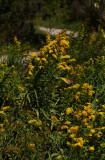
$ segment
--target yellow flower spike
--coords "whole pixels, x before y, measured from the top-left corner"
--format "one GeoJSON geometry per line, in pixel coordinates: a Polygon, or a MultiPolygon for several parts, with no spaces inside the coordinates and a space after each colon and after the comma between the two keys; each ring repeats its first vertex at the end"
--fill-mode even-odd
{"type": "Polygon", "coordinates": [[[90,131],[93,135],[95,133],[95,129],[91,129],[90,131]]]}
{"type": "Polygon", "coordinates": [[[4,111],[0,111],[0,114],[5,115],[5,112],[4,111]]]}
{"type": "Polygon", "coordinates": [[[94,151],[95,150],[94,146],[93,146],[89,147],[90,152],[91,151],[94,151]]]}
{"type": "Polygon", "coordinates": [[[57,123],[59,121],[57,117],[54,115],[52,117],[57,123]]]}
{"type": "Polygon", "coordinates": [[[65,143],[69,146],[71,146],[71,143],[68,141],[65,143]]]}
{"type": "Polygon", "coordinates": [[[33,52],[30,57],[32,60],[35,56],[36,58],[36,53],[34,52],[33,52]]]}
{"type": "Polygon", "coordinates": [[[28,66],[28,67],[31,72],[34,68],[34,67],[30,62],[28,66]]]}
{"type": "Polygon", "coordinates": [[[68,137],[70,138],[74,138],[75,136],[75,134],[72,134],[68,137]]]}
{"type": "Polygon", "coordinates": [[[62,157],[62,155],[60,155],[55,158],[57,159],[61,159],[62,157]]]}
{"type": "Polygon", "coordinates": [[[29,147],[33,147],[31,148],[35,147],[35,144],[29,144],[29,147]]]}
{"type": "Polygon", "coordinates": [[[103,106],[101,107],[105,109],[105,105],[101,105],[103,106]]]}
{"type": "Polygon", "coordinates": [[[33,75],[33,74],[30,70],[29,73],[28,71],[29,75],[33,75]]]}
{"type": "Polygon", "coordinates": [[[68,125],[72,123],[70,121],[66,121],[64,124],[68,125]]]}
{"type": "Polygon", "coordinates": [[[67,83],[67,79],[63,77],[60,77],[62,81],[65,81],[63,82],[67,83]]]}
{"type": "Polygon", "coordinates": [[[16,44],[17,40],[17,36],[14,37],[14,41],[16,44]]]}
{"type": "Polygon", "coordinates": [[[6,111],[11,107],[7,106],[2,108],[3,111],[6,111]]]}
{"type": "Polygon", "coordinates": [[[52,54],[52,58],[53,56],[56,60],[57,58],[58,57],[54,54],[52,54]]]}
{"type": "Polygon", "coordinates": [[[3,128],[1,128],[1,132],[4,132],[6,130],[3,128]]]}
{"type": "Polygon", "coordinates": [[[3,128],[4,123],[3,125],[1,122],[0,127],[3,128]]]}
{"type": "Polygon", "coordinates": [[[41,60],[45,62],[47,62],[46,58],[42,58],[41,60]]]}
{"type": "Polygon", "coordinates": [[[40,61],[40,57],[37,57],[36,60],[39,61],[40,61]]]}
{"type": "Polygon", "coordinates": [[[62,127],[61,125],[61,130],[68,129],[68,126],[67,125],[63,125],[62,127]]]}
{"type": "Polygon", "coordinates": [[[60,135],[63,133],[59,132],[57,133],[60,135]]]}
{"type": "Polygon", "coordinates": [[[98,115],[103,116],[104,116],[104,112],[98,112],[98,115]]]}
{"type": "Polygon", "coordinates": [[[66,114],[68,115],[73,112],[73,109],[70,107],[66,109],[66,114]]]}
{"type": "Polygon", "coordinates": [[[22,86],[18,86],[18,88],[20,91],[24,91],[24,88],[22,86]]]}
{"type": "Polygon", "coordinates": [[[69,59],[71,57],[68,55],[61,55],[61,59],[69,59]]]}

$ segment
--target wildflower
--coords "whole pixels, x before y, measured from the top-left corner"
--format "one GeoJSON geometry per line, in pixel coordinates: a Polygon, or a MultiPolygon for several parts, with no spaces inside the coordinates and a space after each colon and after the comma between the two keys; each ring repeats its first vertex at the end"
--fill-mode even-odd
{"type": "Polygon", "coordinates": [[[102,106],[105,110],[105,105],[103,105],[102,106]]]}
{"type": "Polygon", "coordinates": [[[37,121],[35,120],[29,120],[28,123],[31,124],[35,123],[37,121]]]}
{"type": "Polygon", "coordinates": [[[7,106],[5,107],[3,107],[2,110],[5,111],[9,109],[11,107],[7,106]]]}
{"type": "Polygon", "coordinates": [[[63,77],[61,77],[61,81],[62,80],[66,83],[67,83],[67,79],[63,77]]]}
{"type": "Polygon", "coordinates": [[[59,121],[57,117],[54,115],[52,116],[57,123],[59,121]]]}
{"type": "Polygon", "coordinates": [[[28,67],[31,72],[34,68],[34,67],[30,62],[28,66],[28,67]]]}
{"type": "Polygon", "coordinates": [[[61,159],[62,157],[62,155],[60,155],[55,158],[57,159],[61,159]]]}
{"type": "Polygon", "coordinates": [[[69,59],[71,57],[68,55],[61,55],[61,59],[69,59]]]}
{"type": "Polygon", "coordinates": [[[73,89],[77,89],[80,85],[81,84],[76,84],[72,86],[73,89]]]}
{"type": "Polygon", "coordinates": [[[57,133],[60,135],[63,133],[59,132],[57,133]]]}
{"type": "Polygon", "coordinates": [[[90,152],[91,151],[94,151],[95,150],[94,146],[93,146],[89,147],[90,152]]]}
{"type": "Polygon", "coordinates": [[[11,68],[15,68],[14,64],[13,66],[12,64],[11,68]]]}
{"type": "Polygon", "coordinates": [[[68,129],[68,133],[73,133],[77,134],[77,132],[79,128],[79,126],[73,126],[75,127],[71,127],[68,129]]]}
{"type": "Polygon", "coordinates": [[[91,96],[95,93],[92,89],[91,91],[88,92],[88,95],[91,96]]]}
{"type": "Polygon", "coordinates": [[[46,58],[42,58],[41,60],[45,62],[47,62],[46,58]]]}
{"type": "Polygon", "coordinates": [[[34,153],[35,151],[35,144],[31,143],[33,144],[29,144],[28,146],[34,153]]]}
{"type": "Polygon", "coordinates": [[[57,59],[57,56],[54,54],[51,55],[56,59],[57,59]]]}
{"type": "Polygon", "coordinates": [[[22,86],[18,86],[18,88],[20,91],[24,91],[24,88],[22,86]]]}
{"type": "Polygon", "coordinates": [[[105,130],[105,126],[104,126],[100,129],[105,130]]]}
{"type": "Polygon", "coordinates": [[[63,125],[62,127],[61,125],[61,130],[68,129],[68,126],[67,125],[63,125]]]}
{"type": "Polygon", "coordinates": [[[72,134],[68,137],[73,138],[75,137],[75,134],[72,134]]]}
{"type": "Polygon", "coordinates": [[[73,112],[73,109],[69,107],[68,109],[67,107],[66,114],[68,115],[73,112]]]}
{"type": "Polygon", "coordinates": [[[29,144],[29,147],[33,147],[31,148],[35,147],[35,144],[29,144]]]}
{"type": "Polygon", "coordinates": [[[104,112],[98,112],[99,115],[102,116],[104,115],[104,112]]]}
{"type": "Polygon", "coordinates": [[[39,66],[39,69],[42,69],[43,67],[44,66],[39,66]]]}
{"type": "Polygon", "coordinates": [[[71,143],[68,141],[65,143],[69,146],[71,146],[71,143]]]}
{"type": "Polygon", "coordinates": [[[35,59],[38,61],[40,61],[40,58],[38,57],[35,59]]]}
{"type": "Polygon", "coordinates": [[[28,71],[29,75],[33,75],[33,74],[30,70],[29,73],[28,71]]]}
{"type": "Polygon", "coordinates": [[[3,127],[3,124],[1,122],[0,127],[4,128],[3,127]]]}
{"type": "Polygon", "coordinates": [[[1,131],[2,132],[6,131],[5,130],[2,126],[1,131]]]}
{"type": "Polygon", "coordinates": [[[92,129],[90,131],[92,134],[96,132],[94,131],[96,130],[92,129]]]}
{"type": "Polygon", "coordinates": [[[14,42],[17,42],[17,36],[14,37],[14,42]]]}
{"type": "Polygon", "coordinates": [[[4,111],[0,111],[0,114],[5,115],[5,112],[4,111]]]}
{"type": "Polygon", "coordinates": [[[66,121],[66,122],[64,123],[68,125],[72,123],[70,121],[66,121]]]}
{"type": "Polygon", "coordinates": [[[30,77],[26,77],[26,79],[30,79],[30,77]]]}
{"type": "Polygon", "coordinates": [[[36,58],[36,53],[34,52],[33,52],[30,57],[32,60],[35,56],[36,58]]]}

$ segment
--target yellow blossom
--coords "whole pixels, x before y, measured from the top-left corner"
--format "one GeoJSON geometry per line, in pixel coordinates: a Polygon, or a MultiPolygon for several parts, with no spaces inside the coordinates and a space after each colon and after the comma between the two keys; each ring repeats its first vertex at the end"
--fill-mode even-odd
{"type": "Polygon", "coordinates": [[[1,132],[4,132],[6,130],[3,128],[1,128],[1,132]]]}
{"type": "Polygon", "coordinates": [[[57,159],[61,159],[62,157],[62,155],[60,155],[55,158],[57,159]]]}
{"type": "Polygon", "coordinates": [[[68,137],[73,138],[75,137],[75,134],[72,134],[68,137]]]}
{"type": "Polygon", "coordinates": [[[95,150],[94,146],[93,146],[89,147],[90,152],[91,151],[94,151],[95,150]]]}
{"type": "Polygon", "coordinates": [[[58,57],[54,54],[52,54],[52,58],[53,56],[56,60],[57,58],[58,57]]]}
{"type": "Polygon", "coordinates": [[[98,112],[99,115],[104,116],[104,112],[98,112]]]}
{"type": "Polygon", "coordinates": [[[33,75],[33,74],[30,70],[29,73],[28,71],[29,75],[33,75]]]}
{"type": "Polygon", "coordinates": [[[40,58],[38,57],[35,59],[38,61],[40,61],[40,58]]]}
{"type": "Polygon", "coordinates": [[[57,133],[60,135],[63,133],[59,132],[57,133]]]}
{"type": "Polygon", "coordinates": [[[36,58],[36,53],[34,52],[33,52],[30,57],[32,60],[35,56],[36,58]]]}
{"type": "Polygon", "coordinates": [[[92,134],[96,132],[94,131],[96,130],[92,129],[90,131],[92,134]]]}
{"type": "Polygon", "coordinates": [[[34,67],[30,62],[28,66],[28,67],[31,72],[34,68],[34,67]]]}
{"type": "Polygon", "coordinates": [[[102,106],[105,110],[105,105],[103,105],[102,106]]]}
{"type": "Polygon", "coordinates": [[[24,91],[24,88],[22,86],[18,86],[18,88],[20,91],[24,91]]]}
{"type": "Polygon", "coordinates": [[[91,96],[95,93],[92,89],[91,91],[88,92],[88,95],[91,96]]]}
{"type": "Polygon", "coordinates": [[[7,106],[5,107],[3,107],[2,110],[5,111],[9,109],[11,107],[7,106]]]}
{"type": "Polygon", "coordinates": [[[28,123],[31,124],[35,123],[37,121],[35,120],[29,120],[28,123]]]}
{"type": "Polygon", "coordinates": [[[68,141],[65,143],[69,146],[71,146],[71,143],[68,141]]]}
{"type": "Polygon", "coordinates": [[[68,126],[67,125],[63,125],[62,127],[61,125],[61,130],[68,129],[68,126]]]}
{"type": "Polygon", "coordinates": [[[47,62],[46,58],[42,58],[41,60],[45,62],[47,62]]]}
{"type": "Polygon", "coordinates": [[[61,59],[69,59],[71,57],[68,55],[61,55],[61,59]]]}
{"type": "Polygon", "coordinates": [[[61,80],[65,82],[66,83],[67,83],[67,79],[63,77],[61,77],[61,80]]]}
{"type": "Polygon", "coordinates": [[[64,123],[68,125],[72,123],[70,121],[66,121],[66,122],[64,123]]]}
{"type": "Polygon", "coordinates": [[[79,127],[80,126],[72,126],[74,127],[70,127],[68,130],[68,133],[73,133],[77,134],[79,127]]]}
{"type": "Polygon", "coordinates": [[[1,122],[0,127],[4,128],[3,127],[3,124],[1,122]]]}
{"type": "Polygon", "coordinates": [[[5,115],[5,112],[4,111],[0,111],[0,114],[5,115]]]}
{"type": "Polygon", "coordinates": [[[66,109],[66,114],[68,115],[73,112],[73,109],[70,107],[66,109]]]}

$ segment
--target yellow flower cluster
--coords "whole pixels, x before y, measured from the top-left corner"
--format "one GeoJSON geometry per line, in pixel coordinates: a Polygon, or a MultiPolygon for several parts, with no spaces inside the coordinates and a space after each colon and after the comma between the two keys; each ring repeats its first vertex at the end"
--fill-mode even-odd
{"type": "Polygon", "coordinates": [[[32,70],[33,72],[34,67],[30,62],[28,66],[29,72],[28,71],[29,75],[33,75],[32,70]]]}
{"type": "Polygon", "coordinates": [[[73,112],[73,108],[70,107],[66,109],[66,114],[68,115],[73,112]]]}

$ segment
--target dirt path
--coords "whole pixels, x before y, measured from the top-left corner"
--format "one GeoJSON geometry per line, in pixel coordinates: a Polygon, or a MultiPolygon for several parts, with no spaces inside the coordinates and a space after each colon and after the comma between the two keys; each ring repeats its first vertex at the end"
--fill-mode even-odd
{"type": "MultiPolygon", "coordinates": [[[[51,35],[56,35],[64,29],[49,28],[45,28],[47,27],[40,26],[39,29],[40,30],[46,32],[47,32],[51,35]]],[[[70,35],[74,33],[74,37],[77,37],[78,36],[78,32],[75,32],[68,30],[66,31],[67,35],[70,35]]]]}

